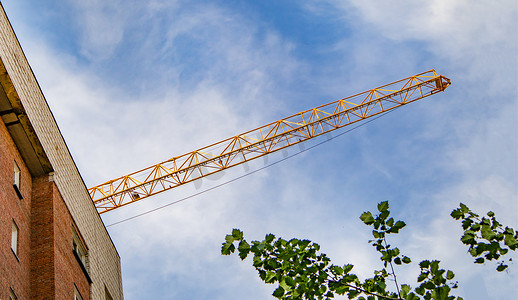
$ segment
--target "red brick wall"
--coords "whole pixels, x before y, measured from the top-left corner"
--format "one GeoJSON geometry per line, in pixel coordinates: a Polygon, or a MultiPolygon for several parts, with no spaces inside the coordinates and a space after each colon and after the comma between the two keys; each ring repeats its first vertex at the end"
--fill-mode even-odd
{"type": "Polygon", "coordinates": [[[74,284],[85,300],[90,298],[90,286],[81,268],[72,251],[73,227],[73,221],[70,213],[63,200],[55,183],[49,180],[49,174],[36,178],[32,178],[6,128],[4,124],[0,119],[0,299],[8,299],[11,287],[19,299],[73,299],[74,284]],[[23,199],[19,199],[13,187],[14,165],[15,159],[21,171],[21,179],[20,186],[23,199]],[[11,249],[11,233],[13,219],[18,227],[18,254],[14,254],[11,249]]]}
{"type": "Polygon", "coordinates": [[[83,299],[90,299],[90,286],[86,277],[78,261],[74,255],[72,250],[73,240],[73,221],[71,215],[64,202],[57,188],[56,184],[52,182],[54,198],[54,207],[55,229],[54,233],[55,241],[55,265],[56,287],[56,299],[73,299],[73,286],[69,283],[74,283],[81,295],[83,299]]]}
{"type": "Polygon", "coordinates": [[[33,183],[32,228],[33,235],[32,242],[32,262],[31,295],[33,299],[73,299],[74,284],[84,299],[89,299],[90,287],[87,278],[83,272],[79,263],[73,253],[73,220],[54,182],[49,180],[49,175],[34,178],[33,183]]]}
{"type": "Polygon", "coordinates": [[[54,263],[55,265],[54,252],[54,230],[53,199],[52,190],[48,180],[48,176],[43,176],[34,179],[33,183],[31,225],[32,238],[31,239],[31,299],[54,299],[55,286],[54,263]]]}
{"type": "Polygon", "coordinates": [[[9,293],[9,287],[13,289],[19,299],[29,299],[30,283],[30,214],[31,194],[32,184],[30,175],[20,155],[3,122],[0,119],[0,299],[8,299],[9,293]],[[13,187],[14,173],[14,163],[15,159],[21,171],[20,186],[23,199],[19,199],[13,187]],[[11,248],[11,239],[12,225],[13,219],[18,226],[18,251],[16,257],[11,248]]]}

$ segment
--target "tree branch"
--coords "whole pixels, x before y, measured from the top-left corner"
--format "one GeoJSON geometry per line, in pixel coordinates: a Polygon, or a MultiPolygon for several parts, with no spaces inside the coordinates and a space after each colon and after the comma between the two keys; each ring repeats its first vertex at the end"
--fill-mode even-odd
{"type": "MultiPolygon", "coordinates": [[[[395,283],[397,291],[398,296],[399,298],[400,292],[399,285],[398,285],[396,276],[394,268],[392,262],[392,258],[389,263],[390,263],[391,268],[395,283]]],[[[383,237],[384,245],[385,243],[385,248],[387,248],[387,244],[386,239],[387,238],[383,237]]]]}
{"type": "Polygon", "coordinates": [[[403,300],[403,299],[399,297],[399,293],[398,295],[398,298],[392,298],[387,296],[376,294],[378,293],[369,292],[361,288],[347,283],[343,283],[337,280],[335,276],[330,276],[332,277],[336,280],[329,280],[326,282],[332,282],[343,285],[361,292],[370,295],[375,296],[379,298],[393,300],[403,300]]]}

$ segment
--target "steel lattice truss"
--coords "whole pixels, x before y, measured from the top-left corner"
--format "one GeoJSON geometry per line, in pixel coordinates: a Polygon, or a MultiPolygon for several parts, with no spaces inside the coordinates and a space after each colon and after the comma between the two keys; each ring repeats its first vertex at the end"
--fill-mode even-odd
{"type": "Polygon", "coordinates": [[[130,174],[88,189],[99,213],[103,213],[215,173],[305,141],[340,128],[366,119],[445,90],[450,84],[450,80],[443,76],[438,75],[433,69],[401,80],[305,111],[249,131],[211,145],[171,159],[130,174]]]}

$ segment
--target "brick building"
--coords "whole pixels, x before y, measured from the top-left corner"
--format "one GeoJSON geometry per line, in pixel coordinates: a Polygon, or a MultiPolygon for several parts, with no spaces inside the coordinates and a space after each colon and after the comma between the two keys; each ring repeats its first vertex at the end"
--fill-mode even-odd
{"type": "Polygon", "coordinates": [[[120,263],[120,258],[106,229],[91,200],[86,187],[80,175],[12,28],[0,2],[0,237],[0,299],[123,299],[120,263]]]}

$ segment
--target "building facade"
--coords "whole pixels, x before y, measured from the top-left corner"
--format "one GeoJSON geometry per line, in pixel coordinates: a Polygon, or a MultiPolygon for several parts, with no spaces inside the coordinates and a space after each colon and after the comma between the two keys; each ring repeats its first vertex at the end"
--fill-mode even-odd
{"type": "Polygon", "coordinates": [[[0,220],[0,299],[123,299],[120,258],[112,241],[93,203],[50,110],[0,2],[0,220]]]}

